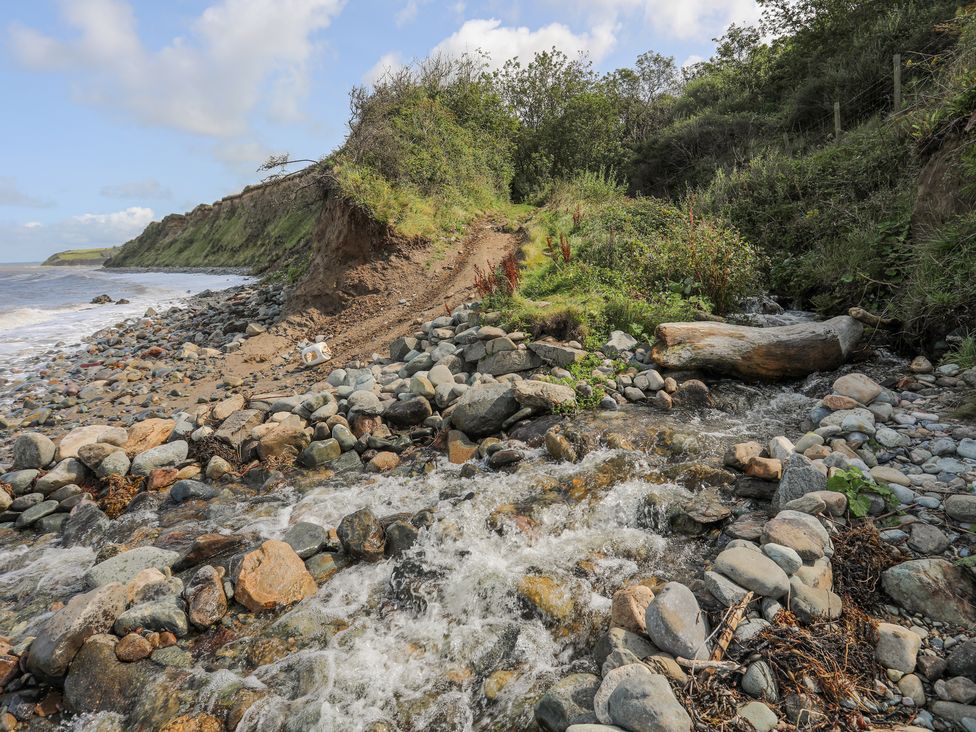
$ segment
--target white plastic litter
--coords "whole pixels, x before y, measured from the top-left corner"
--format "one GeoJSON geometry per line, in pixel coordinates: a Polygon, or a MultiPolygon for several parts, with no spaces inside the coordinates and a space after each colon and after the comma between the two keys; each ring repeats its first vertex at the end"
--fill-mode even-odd
{"type": "Polygon", "coordinates": [[[305,347],[301,352],[301,356],[303,363],[306,367],[312,367],[326,362],[332,359],[331,351],[326,343],[321,342],[305,347]]]}

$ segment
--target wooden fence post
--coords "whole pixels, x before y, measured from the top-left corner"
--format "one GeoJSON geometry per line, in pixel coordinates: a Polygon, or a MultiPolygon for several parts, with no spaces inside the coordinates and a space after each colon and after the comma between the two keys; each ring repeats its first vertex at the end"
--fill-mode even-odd
{"type": "Polygon", "coordinates": [[[894,91],[894,113],[899,113],[902,109],[902,93],[901,58],[901,54],[894,54],[893,59],[894,91]]]}
{"type": "Polygon", "coordinates": [[[839,139],[842,131],[841,126],[841,119],[840,102],[835,100],[834,105],[834,125],[835,139],[839,139]]]}

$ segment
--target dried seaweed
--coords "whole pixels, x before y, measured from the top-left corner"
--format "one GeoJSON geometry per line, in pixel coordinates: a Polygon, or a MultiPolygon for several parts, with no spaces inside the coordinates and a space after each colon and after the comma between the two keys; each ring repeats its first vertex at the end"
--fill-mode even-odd
{"type": "Polygon", "coordinates": [[[144,480],[142,477],[111,475],[107,481],[108,486],[103,497],[99,501],[101,508],[109,518],[115,519],[124,512],[134,497],[141,491],[144,480]]]}
{"type": "Polygon", "coordinates": [[[190,442],[189,458],[205,467],[213,456],[217,456],[227,461],[238,472],[243,464],[239,452],[225,443],[211,436],[198,441],[190,442]]]}
{"type": "Polygon", "coordinates": [[[833,564],[834,591],[843,599],[845,609],[853,606],[864,611],[871,611],[885,602],[884,594],[879,588],[882,573],[898,562],[892,553],[892,547],[883,542],[874,523],[867,521],[852,527],[833,538],[834,551],[833,564]]]}

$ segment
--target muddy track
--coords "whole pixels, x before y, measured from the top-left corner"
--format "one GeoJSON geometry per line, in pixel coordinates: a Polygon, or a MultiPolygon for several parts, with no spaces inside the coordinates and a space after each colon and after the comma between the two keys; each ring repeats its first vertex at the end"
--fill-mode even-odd
{"type": "Polygon", "coordinates": [[[214,378],[194,383],[190,391],[191,398],[209,398],[225,375],[237,376],[251,381],[251,392],[295,392],[310,387],[322,377],[318,369],[305,369],[298,363],[296,343],[324,334],[334,355],[333,363],[341,364],[360,359],[368,361],[373,352],[385,353],[390,341],[399,336],[410,334],[423,322],[448,312],[460,303],[478,297],[474,285],[476,268],[492,269],[508,254],[516,251],[521,241],[519,234],[502,231],[488,220],[472,226],[464,239],[438,248],[430,246],[401,251],[387,260],[366,265],[361,275],[371,283],[370,292],[353,297],[342,311],[331,315],[311,310],[290,317],[265,334],[246,340],[239,351],[225,356],[215,370],[214,378]]]}

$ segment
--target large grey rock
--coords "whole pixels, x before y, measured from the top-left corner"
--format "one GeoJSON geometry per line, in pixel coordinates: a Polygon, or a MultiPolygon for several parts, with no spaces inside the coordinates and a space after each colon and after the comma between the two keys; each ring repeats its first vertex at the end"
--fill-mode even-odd
{"type": "Polygon", "coordinates": [[[709,652],[706,641],[708,632],[704,616],[693,593],[684,585],[673,581],[665,585],[648,606],[645,615],[647,634],[655,645],[671,654],[689,659],[707,660],[709,652]]]}
{"type": "Polygon", "coordinates": [[[177,552],[149,546],[135,548],[117,555],[95,565],[89,569],[84,578],[86,586],[95,587],[115,582],[126,583],[143,569],[152,568],[162,570],[170,567],[175,563],[179,556],[177,552]]]}
{"type": "Polygon", "coordinates": [[[905,562],[890,568],[881,575],[883,588],[895,602],[911,612],[921,614],[934,620],[970,627],[976,626],[976,582],[966,570],[940,558],[926,558],[905,562]]]}
{"type": "Polygon", "coordinates": [[[15,522],[16,528],[26,528],[33,525],[46,516],[54,513],[58,508],[58,501],[52,500],[47,500],[30,507],[18,516],[15,522]]]}
{"type": "Polygon", "coordinates": [[[513,391],[516,399],[520,405],[546,411],[558,408],[573,407],[576,403],[576,395],[574,390],[569,386],[533,380],[523,380],[513,384],[513,391]]]}
{"type": "Polygon", "coordinates": [[[858,373],[851,373],[838,378],[833,385],[833,391],[838,394],[849,397],[865,405],[869,404],[882,393],[882,387],[864,374],[858,373]]]}
{"type": "Polygon", "coordinates": [[[947,659],[947,667],[950,675],[963,676],[976,680],[976,639],[971,639],[955,646],[952,650],[947,659]]]}
{"type": "Polygon", "coordinates": [[[911,673],[915,670],[917,654],[921,646],[921,637],[911,630],[899,625],[888,623],[879,623],[877,628],[878,636],[876,647],[876,658],[883,667],[896,670],[906,674],[911,673]]]}
{"type": "Polygon", "coordinates": [[[46,495],[66,485],[83,483],[87,475],[87,470],[83,463],[75,458],[67,458],[58,463],[53,469],[35,481],[35,490],[46,495]]]}
{"type": "Polygon", "coordinates": [[[135,456],[132,461],[130,471],[132,475],[146,477],[154,470],[161,468],[175,468],[187,458],[188,452],[188,443],[183,440],[177,440],[147,450],[135,456]]]}
{"type": "Polygon", "coordinates": [[[208,500],[214,497],[218,494],[218,490],[214,487],[199,481],[187,479],[177,481],[171,488],[169,496],[171,501],[175,503],[181,503],[190,500],[208,500]]]}
{"type": "Polygon", "coordinates": [[[964,495],[960,494],[950,496],[944,500],[944,508],[949,517],[962,523],[976,523],[976,495],[964,495]]]}
{"type": "Polygon", "coordinates": [[[348,400],[349,414],[353,416],[357,415],[368,416],[380,416],[383,412],[383,405],[378,396],[371,391],[363,390],[358,390],[349,395],[348,400]]]}
{"type": "Polygon", "coordinates": [[[111,452],[99,463],[95,472],[98,477],[102,479],[106,479],[113,475],[118,475],[123,476],[127,474],[131,466],[131,462],[126,453],[121,450],[111,452]]]}
{"type": "Polygon", "coordinates": [[[228,606],[223,586],[223,573],[209,565],[204,565],[198,569],[186,587],[184,593],[188,610],[188,618],[193,625],[200,629],[205,629],[215,624],[226,614],[228,606]]]}
{"type": "Polygon", "coordinates": [[[398,400],[390,403],[383,412],[383,418],[394,425],[402,427],[408,427],[422,424],[433,412],[430,402],[425,398],[420,396],[407,400],[398,400]]]}
{"type": "Polygon", "coordinates": [[[778,686],[771,667],[763,659],[750,664],[742,679],[742,689],[750,696],[756,699],[763,699],[774,702],[778,702],[779,696],[778,686]]]}
{"type": "Polygon", "coordinates": [[[39,474],[38,469],[24,469],[6,473],[0,476],[0,482],[10,485],[15,495],[20,495],[28,489],[39,474]]]}
{"type": "Polygon", "coordinates": [[[782,510],[762,527],[761,544],[773,543],[792,548],[806,562],[812,562],[824,556],[833,556],[833,545],[826,530],[817,518],[808,514],[790,510],[782,510]]]}
{"type": "Polygon", "coordinates": [[[660,652],[658,648],[645,637],[620,627],[611,627],[598,641],[594,649],[593,655],[596,662],[599,666],[603,665],[609,655],[616,650],[623,650],[633,654],[636,658],[640,660],[660,652]]]}
{"type": "Polygon", "coordinates": [[[106,632],[110,629],[118,616],[126,609],[126,589],[121,583],[108,583],[91,591],[73,596],[65,606],[45,621],[38,631],[36,639],[31,643],[27,666],[31,672],[41,677],[54,678],[63,676],[85,640],[94,635],[106,632]]]}
{"type": "Polygon", "coordinates": [[[600,684],[600,678],[596,675],[584,673],[576,673],[559,680],[545,693],[535,707],[534,716],[540,727],[547,732],[565,732],[570,725],[591,724],[598,721],[593,711],[594,696],[600,684]]]}
{"type": "Polygon", "coordinates": [[[56,448],[53,442],[43,434],[31,432],[19,435],[13,444],[13,469],[43,469],[54,459],[56,448]]]}
{"type": "Polygon", "coordinates": [[[98,634],[89,638],[75,657],[69,669],[64,686],[64,699],[67,710],[75,712],[112,712],[123,715],[129,714],[139,706],[143,697],[139,692],[150,694],[149,688],[152,681],[160,676],[160,667],[145,660],[132,663],[124,663],[118,660],[115,653],[116,637],[105,634],[98,634]]]}
{"type": "Polygon", "coordinates": [[[606,705],[609,722],[631,732],[689,732],[692,728],[691,720],[684,708],[679,704],[665,676],[652,673],[644,664],[632,664],[610,673],[620,675],[608,697],[606,705]]]}
{"type": "Polygon", "coordinates": [[[458,400],[451,415],[451,421],[454,427],[472,437],[488,436],[499,431],[506,420],[520,410],[511,385],[498,383],[478,385],[470,389],[458,400]]]}
{"type": "Polygon", "coordinates": [[[828,589],[822,589],[805,584],[798,575],[794,575],[790,580],[789,608],[802,623],[813,623],[828,619],[832,620],[840,617],[842,609],[842,601],[837,595],[828,589]]]}
{"type": "Polygon", "coordinates": [[[532,350],[524,350],[504,351],[486,356],[479,361],[477,371],[494,376],[525,371],[537,368],[542,365],[542,361],[532,350]]]}
{"type": "Polygon", "coordinates": [[[715,561],[714,570],[723,575],[742,587],[764,597],[780,598],[790,590],[789,579],[783,569],[767,556],[758,553],[750,548],[728,548],[720,553],[715,561]]]}
{"type": "Polygon", "coordinates": [[[285,543],[289,544],[298,556],[303,559],[307,559],[318,552],[321,547],[329,540],[329,533],[322,525],[303,521],[295,524],[288,529],[282,538],[285,543]]]}

